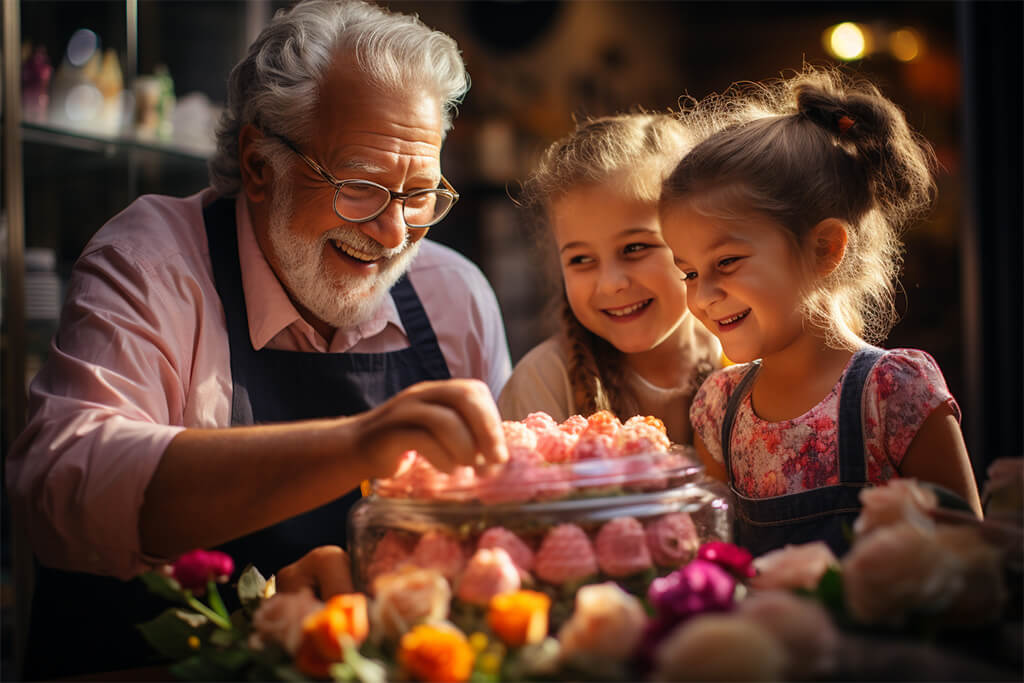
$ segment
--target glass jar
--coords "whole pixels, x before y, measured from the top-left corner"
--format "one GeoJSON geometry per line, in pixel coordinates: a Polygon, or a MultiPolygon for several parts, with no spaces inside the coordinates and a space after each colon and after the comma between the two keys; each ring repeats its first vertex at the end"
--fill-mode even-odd
{"type": "MultiPolygon", "coordinates": [[[[665,451],[557,463],[515,459],[480,477],[467,467],[447,476],[432,470],[423,460],[412,464],[401,477],[373,482],[371,493],[356,504],[349,517],[349,544],[356,588],[373,595],[375,578],[408,565],[439,570],[448,580],[456,598],[474,593],[463,589],[471,574],[483,551],[503,548],[519,573],[519,586],[564,595],[587,583],[612,580],[639,595],[651,579],[687,563],[704,541],[731,541],[731,512],[724,485],[706,478],[692,447],[674,446],[665,451]]],[[[498,580],[501,573],[492,556],[485,557],[484,581],[498,580]]]]}

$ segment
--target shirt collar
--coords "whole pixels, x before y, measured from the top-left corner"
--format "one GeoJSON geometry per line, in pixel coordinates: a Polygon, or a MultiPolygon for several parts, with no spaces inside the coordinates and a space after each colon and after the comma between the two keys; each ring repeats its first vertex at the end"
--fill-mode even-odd
{"type": "Polygon", "coordinates": [[[308,338],[311,345],[322,351],[341,352],[349,349],[362,340],[380,334],[390,322],[405,334],[393,297],[386,296],[370,318],[359,325],[337,329],[326,347],[316,331],[299,314],[266,259],[258,243],[244,196],[236,198],[236,215],[239,256],[251,343],[256,350],[261,349],[290,327],[293,333],[308,338]]]}

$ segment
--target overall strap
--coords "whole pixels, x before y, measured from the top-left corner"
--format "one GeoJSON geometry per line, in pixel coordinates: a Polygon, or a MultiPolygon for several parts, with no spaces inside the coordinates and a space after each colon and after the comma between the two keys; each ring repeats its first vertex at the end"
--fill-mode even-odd
{"type": "Polygon", "coordinates": [[[446,362],[426,312],[411,282],[408,274],[404,274],[391,288],[390,293],[394,301],[411,347],[416,350],[423,367],[428,370],[431,377],[440,378],[447,378],[451,376],[446,362]]]}
{"type": "Polygon", "coordinates": [[[752,384],[761,366],[761,359],[751,361],[750,367],[738,385],[730,395],[723,421],[721,439],[723,461],[731,482],[732,476],[730,464],[730,443],[736,415],[741,402],[749,392],[752,384]]]}
{"type": "Polygon", "coordinates": [[[867,483],[865,444],[864,446],[862,413],[863,407],[863,390],[870,371],[885,352],[880,348],[869,346],[856,352],[853,357],[842,381],[838,413],[839,479],[841,483],[862,484],[867,483]]]}

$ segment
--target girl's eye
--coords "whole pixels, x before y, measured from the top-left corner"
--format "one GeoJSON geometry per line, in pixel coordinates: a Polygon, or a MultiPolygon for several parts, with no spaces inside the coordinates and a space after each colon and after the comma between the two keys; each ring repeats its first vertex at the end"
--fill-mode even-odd
{"type": "Polygon", "coordinates": [[[568,265],[582,265],[587,264],[593,261],[592,257],[585,255],[576,255],[568,258],[568,265]]]}
{"type": "Polygon", "coordinates": [[[641,252],[650,248],[650,245],[643,243],[630,243],[623,248],[623,253],[628,254],[636,253],[641,252]]]}
{"type": "Polygon", "coordinates": [[[696,271],[683,271],[681,280],[687,281],[696,279],[697,275],[696,271]]]}
{"type": "Polygon", "coordinates": [[[734,265],[741,260],[741,257],[728,257],[718,261],[718,267],[723,268],[727,268],[730,266],[734,265]]]}

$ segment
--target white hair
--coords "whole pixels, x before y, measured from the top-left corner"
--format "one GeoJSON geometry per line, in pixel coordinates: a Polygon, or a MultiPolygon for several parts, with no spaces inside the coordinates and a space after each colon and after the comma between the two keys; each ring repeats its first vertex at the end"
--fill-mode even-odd
{"type": "MultiPolygon", "coordinates": [[[[221,194],[232,197],[241,189],[238,140],[242,127],[250,123],[299,143],[310,140],[320,86],[338,54],[350,56],[368,83],[387,92],[399,92],[411,83],[436,95],[442,107],[442,135],[451,128],[454,111],[469,88],[469,78],[456,43],[450,36],[425,26],[417,16],[391,12],[362,0],[304,0],[289,10],[279,11],[250,47],[248,54],[232,71],[228,80],[227,104],[216,129],[217,150],[209,163],[210,184],[221,194]]],[[[268,145],[266,152],[281,151],[268,145]]]]}

